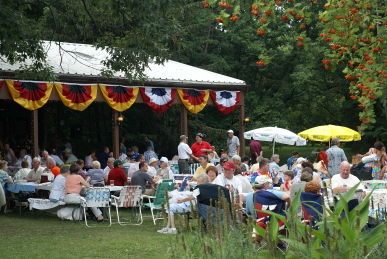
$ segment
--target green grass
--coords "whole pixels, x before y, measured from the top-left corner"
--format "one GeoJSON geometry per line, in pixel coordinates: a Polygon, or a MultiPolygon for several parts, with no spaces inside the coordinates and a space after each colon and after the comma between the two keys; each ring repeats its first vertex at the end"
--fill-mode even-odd
{"type": "MultiPolygon", "coordinates": [[[[291,153],[294,151],[298,151],[301,157],[309,157],[311,156],[311,152],[315,150],[316,148],[321,150],[323,149],[323,145],[319,145],[315,144],[314,146],[290,146],[286,145],[276,144],[275,151],[274,153],[279,155],[281,160],[279,164],[281,165],[285,164],[288,158],[292,156],[291,153]]],[[[273,150],[272,147],[272,143],[266,142],[262,142],[263,154],[264,157],[270,159],[272,155],[273,150]]],[[[358,153],[358,152],[353,151],[352,149],[348,147],[344,147],[343,149],[346,155],[349,162],[351,163],[352,159],[352,156],[358,153]]],[[[248,140],[246,143],[246,149],[245,151],[248,156],[250,155],[250,150],[248,146],[248,140]]]]}
{"type": "MultiPolygon", "coordinates": [[[[139,226],[122,226],[118,224],[114,224],[110,227],[99,227],[91,228],[86,227],[83,221],[79,224],[69,221],[60,220],[55,214],[44,213],[38,216],[31,216],[31,212],[27,211],[21,216],[15,210],[13,213],[5,214],[1,211],[0,218],[1,226],[0,237],[0,241],[2,249],[1,258],[109,258],[166,258],[168,250],[176,239],[175,235],[160,234],[155,231],[165,226],[164,220],[158,220],[155,227],[151,218],[144,218],[144,223],[139,226]]],[[[124,214],[129,215],[128,209],[123,209],[124,214]]],[[[150,215],[150,211],[145,211],[145,215],[150,215]]],[[[116,221],[115,211],[114,213],[114,220],[116,221]]]]}

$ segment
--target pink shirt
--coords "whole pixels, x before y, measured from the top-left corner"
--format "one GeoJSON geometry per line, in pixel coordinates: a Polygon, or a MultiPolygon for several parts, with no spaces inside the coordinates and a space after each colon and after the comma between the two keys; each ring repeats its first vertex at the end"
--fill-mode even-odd
{"type": "Polygon", "coordinates": [[[82,188],[82,186],[81,181],[85,180],[79,175],[75,175],[71,174],[66,177],[65,192],[66,194],[73,193],[79,194],[82,188]]]}

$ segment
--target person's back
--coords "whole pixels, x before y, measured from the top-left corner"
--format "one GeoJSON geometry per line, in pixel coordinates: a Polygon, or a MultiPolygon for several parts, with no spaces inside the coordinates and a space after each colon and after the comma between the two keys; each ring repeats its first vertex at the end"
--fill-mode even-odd
{"type": "Polygon", "coordinates": [[[125,181],[127,181],[127,178],[124,171],[120,168],[119,167],[115,167],[109,171],[108,178],[108,182],[109,184],[111,180],[114,180],[114,185],[117,186],[123,186],[125,185],[125,181]]]}
{"type": "Polygon", "coordinates": [[[105,175],[103,170],[101,169],[90,169],[86,174],[90,176],[90,182],[91,186],[92,186],[97,183],[101,183],[104,184],[104,177],[105,175]]]}
{"type": "Polygon", "coordinates": [[[131,180],[131,185],[140,185],[142,188],[142,193],[145,193],[146,189],[146,183],[147,181],[151,183],[152,182],[152,178],[148,173],[141,170],[137,170],[139,171],[134,172],[132,177],[131,180]]]}

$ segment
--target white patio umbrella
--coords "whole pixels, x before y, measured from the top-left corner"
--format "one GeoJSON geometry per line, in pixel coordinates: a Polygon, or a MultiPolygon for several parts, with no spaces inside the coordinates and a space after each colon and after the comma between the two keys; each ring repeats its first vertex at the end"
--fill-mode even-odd
{"type": "Polygon", "coordinates": [[[302,146],[306,145],[306,140],[302,138],[296,134],[288,130],[282,128],[274,127],[264,127],[262,128],[255,129],[244,133],[244,138],[246,139],[250,139],[252,138],[259,141],[273,141],[273,153],[274,155],[275,142],[289,145],[293,145],[302,146]]]}

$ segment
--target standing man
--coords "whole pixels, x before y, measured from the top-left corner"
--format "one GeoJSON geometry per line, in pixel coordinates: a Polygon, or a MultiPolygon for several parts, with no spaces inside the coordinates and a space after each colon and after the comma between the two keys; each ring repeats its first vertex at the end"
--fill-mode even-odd
{"type": "Polygon", "coordinates": [[[250,154],[252,163],[254,163],[256,160],[258,156],[263,156],[263,151],[261,145],[258,141],[251,138],[250,147],[250,154]]]}
{"type": "Polygon", "coordinates": [[[151,147],[154,152],[154,145],[152,141],[147,137],[149,136],[144,136],[144,139],[146,150],[148,150],[148,147],[151,147]]]}
{"type": "Polygon", "coordinates": [[[296,162],[299,157],[299,153],[297,151],[293,151],[292,153],[292,157],[288,158],[287,161],[288,170],[292,170],[292,167],[295,162],[296,162]]]}
{"type": "Polygon", "coordinates": [[[110,156],[109,155],[109,149],[108,147],[104,147],[102,152],[98,155],[98,161],[100,162],[101,168],[105,168],[107,165],[107,161],[110,156]]]}
{"type": "Polygon", "coordinates": [[[234,134],[233,130],[230,129],[227,133],[229,138],[227,140],[227,148],[228,160],[231,161],[232,161],[232,157],[235,155],[239,155],[240,151],[240,142],[238,137],[234,136],[234,134]]]}
{"type": "Polygon", "coordinates": [[[157,154],[153,151],[151,146],[149,146],[148,145],[147,150],[144,154],[145,160],[148,164],[151,158],[155,158],[158,159],[158,158],[157,154]]]}
{"type": "Polygon", "coordinates": [[[178,159],[179,173],[182,174],[188,174],[190,173],[188,161],[190,157],[194,159],[195,160],[199,159],[198,158],[194,156],[190,147],[188,146],[187,141],[188,137],[184,136],[186,135],[181,135],[180,138],[180,143],[178,146],[178,153],[179,161],[178,159]]]}
{"type": "Polygon", "coordinates": [[[337,138],[333,138],[331,142],[331,148],[330,148],[325,152],[327,153],[329,162],[328,163],[328,170],[331,175],[332,176],[340,173],[340,169],[339,168],[342,162],[344,161],[348,161],[343,149],[340,148],[340,140],[337,138]]]}

